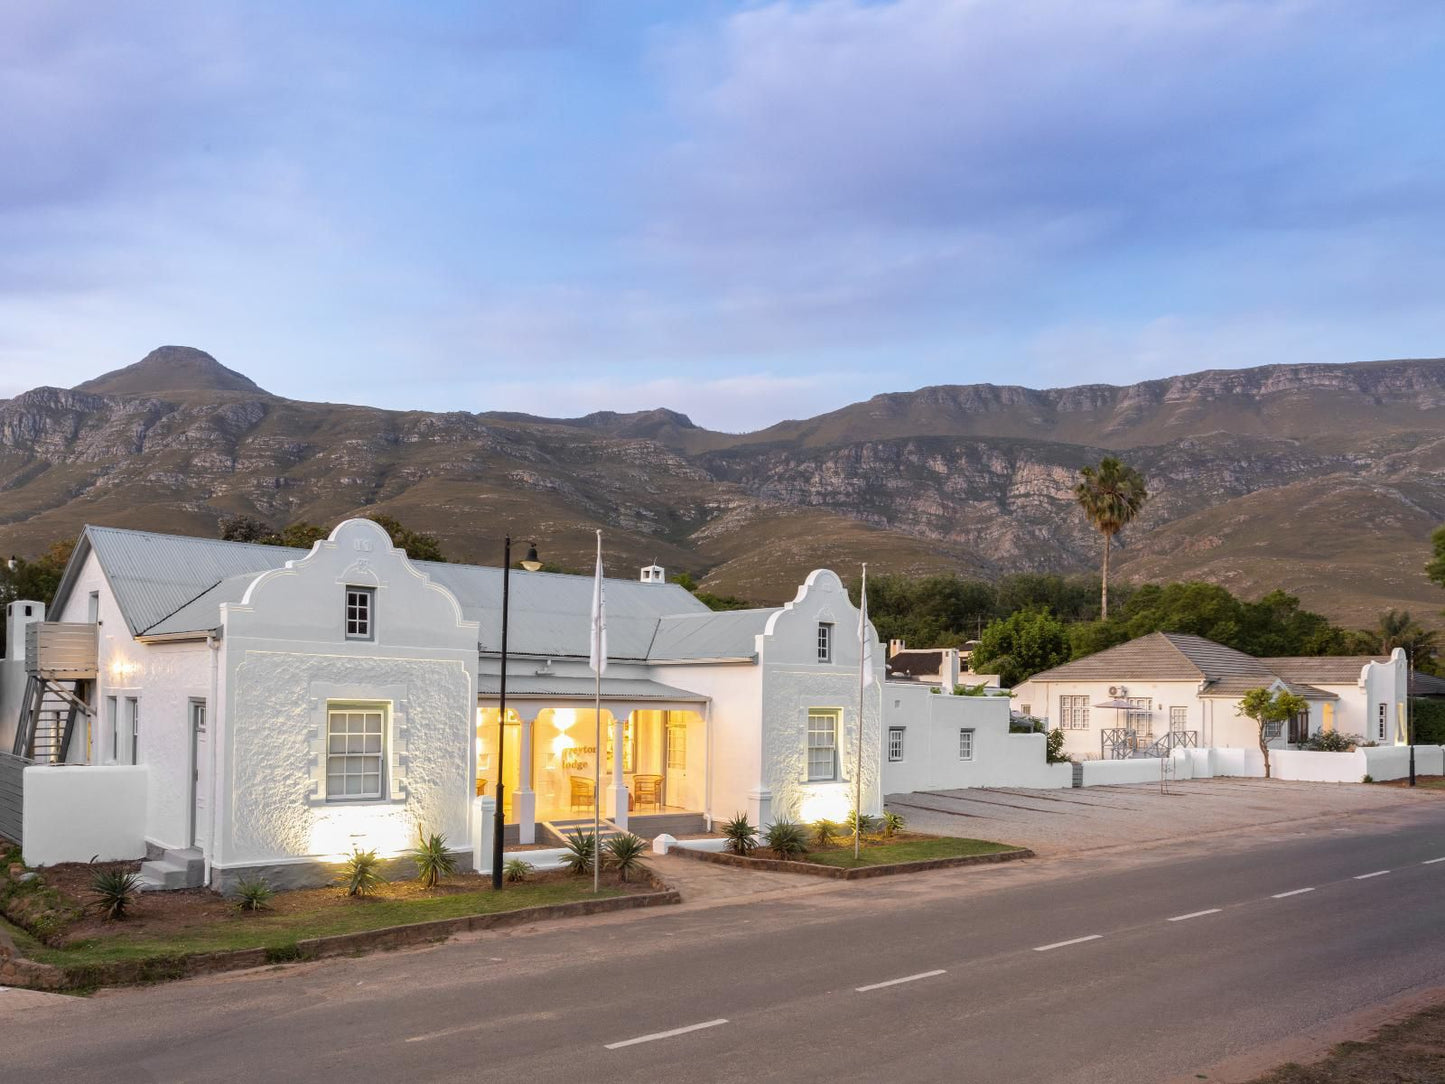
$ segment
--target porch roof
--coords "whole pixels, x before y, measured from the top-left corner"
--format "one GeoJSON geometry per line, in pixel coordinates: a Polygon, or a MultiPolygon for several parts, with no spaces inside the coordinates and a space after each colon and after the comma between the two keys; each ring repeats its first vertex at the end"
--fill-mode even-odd
{"type": "MultiPolygon", "coordinates": [[[[509,699],[548,699],[591,702],[594,698],[595,679],[588,677],[530,676],[509,676],[507,694],[509,699]]],[[[643,701],[705,703],[709,697],[646,679],[603,678],[601,682],[601,694],[604,701],[643,701]]],[[[500,696],[500,674],[483,674],[478,679],[478,699],[494,700],[500,696]]]]}

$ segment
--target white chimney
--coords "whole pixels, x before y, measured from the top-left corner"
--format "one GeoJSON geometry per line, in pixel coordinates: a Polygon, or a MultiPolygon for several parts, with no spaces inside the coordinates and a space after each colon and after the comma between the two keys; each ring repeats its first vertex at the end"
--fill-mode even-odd
{"type": "Polygon", "coordinates": [[[888,657],[892,658],[905,649],[906,645],[904,639],[890,639],[889,644],[888,657]]]}
{"type": "Polygon", "coordinates": [[[665,571],[663,567],[655,563],[641,568],[640,581],[644,583],[665,583],[665,571]]]}
{"type": "Polygon", "coordinates": [[[7,640],[5,658],[13,660],[26,658],[26,625],[45,620],[45,603],[33,600],[18,600],[9,604],[7,619],[7,640]]]}

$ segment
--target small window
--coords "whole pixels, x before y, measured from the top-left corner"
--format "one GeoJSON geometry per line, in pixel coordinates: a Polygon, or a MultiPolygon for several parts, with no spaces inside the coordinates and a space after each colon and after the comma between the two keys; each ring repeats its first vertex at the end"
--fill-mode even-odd
{"type": "Polygon", "coordinates": [[[1060,726],[1064,729],[1089,729],[1089,704],[1087,696],[1077,695],[1060,696],[1060,726]]]}
{"type": "Polygon", "coordinates": [[[1377,740],[1383,741],[1386,735],[1387,715],[1387,703],[1380,703],[1378,706],[1378,731],[1377,740]]]}
{"type": "Polygon", "coordinates": [[[114,696],[107,696],[106,701],[106,715],[105,720],[110,739],[109,763],[116,764],[120,763],[120,732],[118,706],[118,699],[114,696]]]}
{"type": "Polygon", "coordinates": [[[1021,715],[1028,717],[1032,717],[1031,703],[1022,703],[1020,706],[1021,715]]]}
{"type": "Polygon", "coordinates": [[[959,730],[959,759],[965,761],[972,761],[974,752],[974,730],[969,728],[959,730]]]}
{"type": "Polygon", "coordinates": [[[88,623],[93,624],[97,623],[99,615],[99,591],[93,591],[89,593],[87,608],[87,619],[88,623]]]}
{"type": "Polygon", "coordinates": [[[376,800],[383,797],[385,713],[381,707],[356,706],[329,709],[326,800],[376,800]]]}
{"type": "Polygon", "coordinates": [[[818,657],[819,663],[827,663],[832,661],[832,643],[833,625],[829,623],[819,623],[817,639],[818,657]]]}
{"type": "Polygon", "coordinates": [[[1169,726],[1171,732],[1182,732],[1186,730],[1188,721],[1188,706],[1172,706],[1169,710],[1169,726]]]}
{"type": "Polygon", "coordinates": [[[125,701],[126,707],[126,735],[129,759],[124,762],[133,765],[139,764],[139,698],[128,697],[125,701]]]}
{"type": "Polygon", "coordinates": [[[373,588],[348,586],[346,590],[346,639],[368,640],[373,639],[374,601],[375,592],[373,588]]]}
{"type": "Polygon", "coordinates": [[[837,748],[838,712],[811,710],[808,717],[808,781],[829,781],[837,778],[837,748]]]}
{"type": "Polygon", "coordinates": [[[682,770],[686,769],[687,751],[687,725],[669,723],[666,730],[667,748],[666,766],[670,769],[682,770]]]}
{"type": "Polygon", "coordinates": [[[888,758],[890,762],[901,762],[904,757],[904,750],[905,728],[892,726],[889,730],[888,745],[888,758]]]}

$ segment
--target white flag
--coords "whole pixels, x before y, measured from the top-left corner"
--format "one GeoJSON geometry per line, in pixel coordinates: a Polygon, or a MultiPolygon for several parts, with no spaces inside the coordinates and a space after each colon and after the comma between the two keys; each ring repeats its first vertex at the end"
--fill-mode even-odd
{"type": "Polygon", "coordinates": [[[597,556],[594,589],[591,614],[591,634],[589,664],[591,669],[599,676],[605,672],[607,661],[607,641],[601,545],[601,531],[597,530],[597,556]]]}
{"type": "Polygon", "coordinates": [[[867,645],[868,620],[867,613],[866,584],[866,562],[862,572],[862,584],[860,592],[860,614],[858,630],[858,636],[860,647],[860,665],[862,669],[862,683],[865,688],[873,683],[874,677],[867,645]]]}

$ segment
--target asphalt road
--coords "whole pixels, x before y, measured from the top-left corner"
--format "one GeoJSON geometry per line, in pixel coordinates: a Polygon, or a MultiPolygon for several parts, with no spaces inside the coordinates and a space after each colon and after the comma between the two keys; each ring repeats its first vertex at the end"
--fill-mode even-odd
{"type": "Polygon", "coordinates": [[[1195,854],[1185,847],[1138,863],[1109,858],[962,870],[865,882],[737,906],[646,913],[486,934],[420,951],[325,962],[45,1003],[7,1014],[0,999],[0,1079],[32,1082],[380,1080],[667,1080],[1154,1081],[1183,1074],[1404,992],[1438,984],[1445,971],[1445,807],[1426,803],[1362,828],[1315,826],[1312,832],[1195,854]]]}

